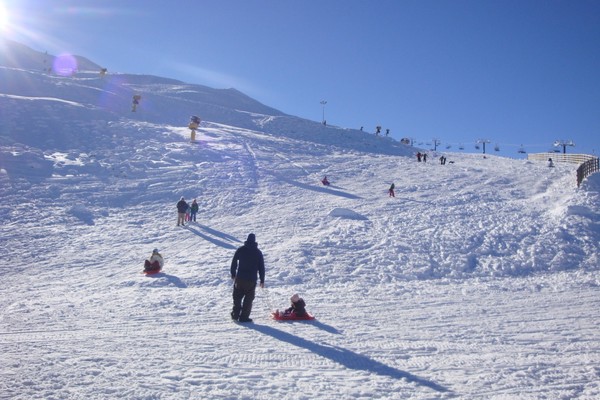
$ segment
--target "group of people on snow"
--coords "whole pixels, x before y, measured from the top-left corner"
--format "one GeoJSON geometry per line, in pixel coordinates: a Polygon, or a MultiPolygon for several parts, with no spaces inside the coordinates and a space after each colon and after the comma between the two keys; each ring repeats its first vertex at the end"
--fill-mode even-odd
{"type": "Polygon", "coordinates": [[[195,198],[190,205],[186,202],[184,197],[180,197],[182,198],[177,202],[176,206],[178,214],[177,226],[185,226],[185,222],[189,222],[191,221],[196,222],[197,214],[199,210],[199,206],[195,198]]]}

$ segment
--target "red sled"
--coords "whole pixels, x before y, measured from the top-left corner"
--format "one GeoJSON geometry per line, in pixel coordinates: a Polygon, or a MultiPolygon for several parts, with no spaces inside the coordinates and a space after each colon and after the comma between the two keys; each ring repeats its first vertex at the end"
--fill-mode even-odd
{"type": "Polygon", "coordinates": [[[313,320],[316,318],[315,317],[308,313],[306,313],[302,316],[298,316],[294,313],[288,313],[286,314],[282,313],[272,312],[272,318],[279,321],[294,321],[299,320],[297,321],[308,320],[313,320]]]}
{"type": "Polygon", "coordinates": [[[146,270],[142,272],[146,275],[153,275],[157,274],[161,272],[160,268],[159,270],[146,270]]]}

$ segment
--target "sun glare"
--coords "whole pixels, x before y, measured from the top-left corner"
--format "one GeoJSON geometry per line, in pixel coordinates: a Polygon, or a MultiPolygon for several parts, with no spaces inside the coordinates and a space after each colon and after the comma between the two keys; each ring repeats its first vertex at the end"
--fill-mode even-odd
{"type": "Polygon", "coordinates": [[[2,32],[8,29],[9,19],[8,12],[6,8],[2,2],[0,2],[0,32],[2,32]]]}

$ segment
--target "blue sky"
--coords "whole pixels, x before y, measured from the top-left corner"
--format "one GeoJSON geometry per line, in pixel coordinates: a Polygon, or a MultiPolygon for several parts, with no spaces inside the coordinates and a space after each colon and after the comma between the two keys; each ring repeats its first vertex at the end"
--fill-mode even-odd
{"type": "Polygon", "coordinates": [[[323,110],[328,123],[373,132],[377,124],[390,131],[393,138],[410,137],[425,147],[435,138],[441,142],[440,147],[456,150],[461,143],[467,151],[477,152],[474,146],[478,138],[491,141],[486,150],[492,154],[495,143],[502,149],[498,154],[517,157],[521,145],[529,152],[548,151],[555,140],[573,140],[576,146],[566,152],[600,154],[600,1],[458,0],[405,1],[399,0],[307,0],[303,1],[273,0],[163,0],[0,0],[9,15],[1,34],[38,50],[55,54],[67,52],[84,56],[114,72],[153,74],[218,88],[235,88],[264,103],[289,114],[320,121],[323,114],[322,100],[328,101],[323,110]]]}

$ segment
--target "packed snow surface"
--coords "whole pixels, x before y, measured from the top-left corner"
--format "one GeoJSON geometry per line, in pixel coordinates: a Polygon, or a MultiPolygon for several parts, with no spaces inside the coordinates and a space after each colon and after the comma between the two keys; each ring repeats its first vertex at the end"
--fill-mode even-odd
{"type": "Polygon", "coordinates": [[[450,399],[600,398],[600,205],[600,174],[592,175],[577,189],[574,165],[558,164],[552,169],[542,163],[478,154],[445,153],[449,162],[441,166],[434,151],[425,163],[416,161],[416,149],[365,132],[331,127],[280,113],[232,90],[221,91],[155,77],[82,71],[68,78],[32,70],[0,66],[0,243],[2,284],[0,288],[0,398],[7,399],[450,399]],[[228,269],[234,252],[253,231],[266,259],[266,288],[257,290],[251,324],[235,324],[230,318],[232,284],[228,269]],[[300,293],[316,321],[278,322],[269,318],[270,310],[286,308],[293,293],[300,293]],[[201,204],[197,221],[178,228],[175,204],[181,196],[201,204]],[[165,258],[164,272],[150,277],[141,274],[143,263],[157,247],[165,258]],[[204,119],[193,144],[187,126],[191,114],[204,119]],[[132,94],[143,96],[136,112],[131,112],[132,94]],[[394,198],[387,194],[392,181],[396,187],[394,198]],[[332,185],[320,185],[325,174],[332,185]]]}

